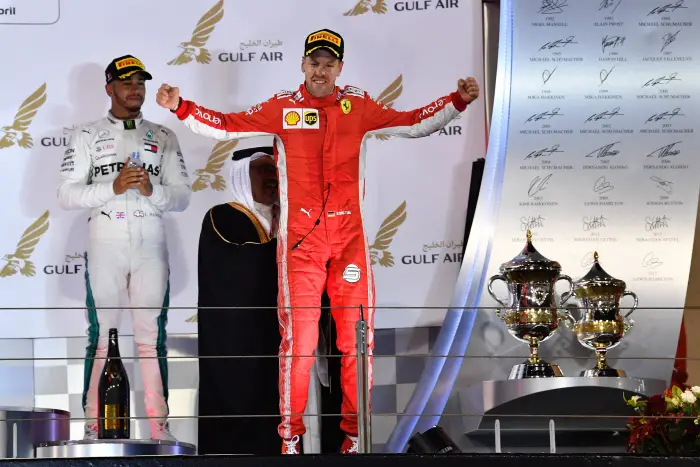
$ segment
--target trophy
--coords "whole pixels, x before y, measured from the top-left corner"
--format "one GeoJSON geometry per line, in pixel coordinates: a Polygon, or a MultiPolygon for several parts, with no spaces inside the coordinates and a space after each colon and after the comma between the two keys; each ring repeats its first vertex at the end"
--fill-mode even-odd
{"type": "Polygon", "coordinates": [[[595,377],[626,377],[625,371],[611,368],[607,365],[606,355],[607,351],[617,346],[634,325],[634,321],[628,318],[637,307],[638,303],[637,295],[630,291],[626,291],[626,283],[607,274],[600,265],[597,252],[595,252],[593,265],[588,273],[574,284],[574,295],[579,299],[581,312],[580,319],[571,326],[566,323],[575,333],[581,345],[596,352],[597,363],[595,368],[583,371],[580,376],[595,377]],[[632,296],[634,304],[628,313],[623,317],[619,308],[619,302],[623,296],[632,296]]]}
{"type": "Polygon", "coordinates": [[[531,232],[528,228],[526,246],[517,256],[510,261],[501,265],[499,270],[500,274],[492,276],[489,280],[487,289],[492,298],[504,308],[496,310],[496,316],[505,323],[510,334],[518,340],[529,344],[530,354],[526,362],[514,366],[508,379],[516,379],[564,376],[558,365],[546,362],[539,355],[539,345],[551,337],[558,330],[560,320],[569,321],[572,326],[575,322],[568,310],[559,308],[573,295],[573,282],[569,276],[560,274],[561,268],[560,263],[549,260],[538,252],[533,245],[531,232]],[[509,294],[508,306],[492,292],[492,285],[497,279],[507,283],[509,294]],[[561,280],[566,280],[569,284],[569,291],[561,296],[560,305],[556,304],[555,284],[561,280]]]}

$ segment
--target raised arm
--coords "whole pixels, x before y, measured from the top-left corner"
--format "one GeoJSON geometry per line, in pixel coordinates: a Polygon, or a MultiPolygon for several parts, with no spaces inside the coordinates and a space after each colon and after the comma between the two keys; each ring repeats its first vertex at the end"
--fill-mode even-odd
{"type": "Polygon", "coordinates": [[[69,148],[65,151],[60,171],[60,182],[58,188],[58,195],[59,203],[63,208],[68,210],[100,207],[110,200],[115,196],[112,181],[93,183],[92,176],[93,165],[88,142],[90,138],[90,130],[86,128],[75,128],[69,148]]]}
{"type": "Polygon", "coordinates": [[[177,137],[170,129],[160,129],[168,135],[163,153],[161,185],[154,185],[152,195],[148,198],[153,206],[164,212],[168,211],[182,212],[189,206],[191,195],[191,186],[187,169],[177,137]]]}
{"type": "Polygon", "coordinates": [[[461,112],[465,110],[468,104],[477,98],[479,91],[478,86],[473,78],[465,80],[459,80],[457,91],[437,99],[428,105],[411,111],[398,111],[377,102],[366,93],[365,98],[366,100],[364,118],[366,133],[380,133],[399,137],[416,138],[427,136],[443,128],[461,112]]]}
{"type": "Polygon", "coordinates": [[[205,108],[191,101],[183,100],[179,94],[179,89],[163,84],[157,94],[157,101],[159,105],[170,110],[194,132],[198,134],[220,140],[228,140],[259,136],[274,135],[281,130],[281,119],[277,96],[254,106],[245,112],[231,113],[224,113],[205,108]]]}

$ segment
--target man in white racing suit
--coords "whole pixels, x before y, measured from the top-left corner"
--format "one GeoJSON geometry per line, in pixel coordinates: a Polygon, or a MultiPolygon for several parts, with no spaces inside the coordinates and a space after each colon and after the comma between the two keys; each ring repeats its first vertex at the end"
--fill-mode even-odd
{"type": "Polygon", "coordinates": [[[76,128],[61,165],[58,199],[63,209],[91,209],[88,221],[89,237],[86,259],[86,282],[89,344],[86,350],[84,404],[85,414],[85,439],[96,439],[98,414],[97,393],[99,378],[106,354],[109,328],[119,328],[122,307],[132,307],[133,329],[141,370],[152,439],[174,440],[167,421],[168,408],[166,332],[167,310],[169,303],[169,265],[163,214],[169,211],[184,211],[189,205],[191,190],[188,174],[176,135],[166,127],[144,120],[140,110],[145,98],[145,81],[153,78],[138,59],[128,55],[114,59],[106,69],[106,91],[113,103],[106,118],[76,128]]]}

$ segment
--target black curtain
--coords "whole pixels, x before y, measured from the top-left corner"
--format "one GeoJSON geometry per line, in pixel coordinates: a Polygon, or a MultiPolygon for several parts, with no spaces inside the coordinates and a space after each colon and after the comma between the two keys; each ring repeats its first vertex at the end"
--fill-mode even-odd
{"type": "Polygon", "coordinates": [[[337,336],[334,322],[331,315],[330,300],[325,291],[322,297],[322,311],[319,323],[320,331],[325,335],[329,353],[328,363],[329,381],[329,387],[321,386],[321,412],[323,416],[321,420],[321,453],[326,454],[338,453],[344,440],[344,434],[340,429],[341,416],[337,415],[324,415],[328,414],[341,414],[342,397],[340,381],[340,357],[341,353],[336,346],[336,340],[337,336]]]}
{"type": "Polygon", "coordinates": [[[482,181],[485,164],[485,158],[480,158],[473,162],[472,167],[470,186],[464,235],[462,254],[464,255],[469,237],[475,213],[482,181]]]}

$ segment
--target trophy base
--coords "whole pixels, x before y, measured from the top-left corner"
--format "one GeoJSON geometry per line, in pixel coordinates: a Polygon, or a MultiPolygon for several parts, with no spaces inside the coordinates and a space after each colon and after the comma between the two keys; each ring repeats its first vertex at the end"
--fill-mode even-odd
{"type": "Polygon", "coordinates": [[[526,361],[524,363],[513,366],[508,379],[508,380],[534,378],[541,378],[560,377],[564,376],[563,373],[558,365],[549,363],[541,360],[539,363],[531,363],[526,361]]]}
{"type": "Polygon", "coordinates": [[[599,368],[593,368],[595,369],[585,370],[580,373],[580,376],[585,377],[626,377],[626,373],[622,370],[610,368],[601,369],[599,368]]]}

